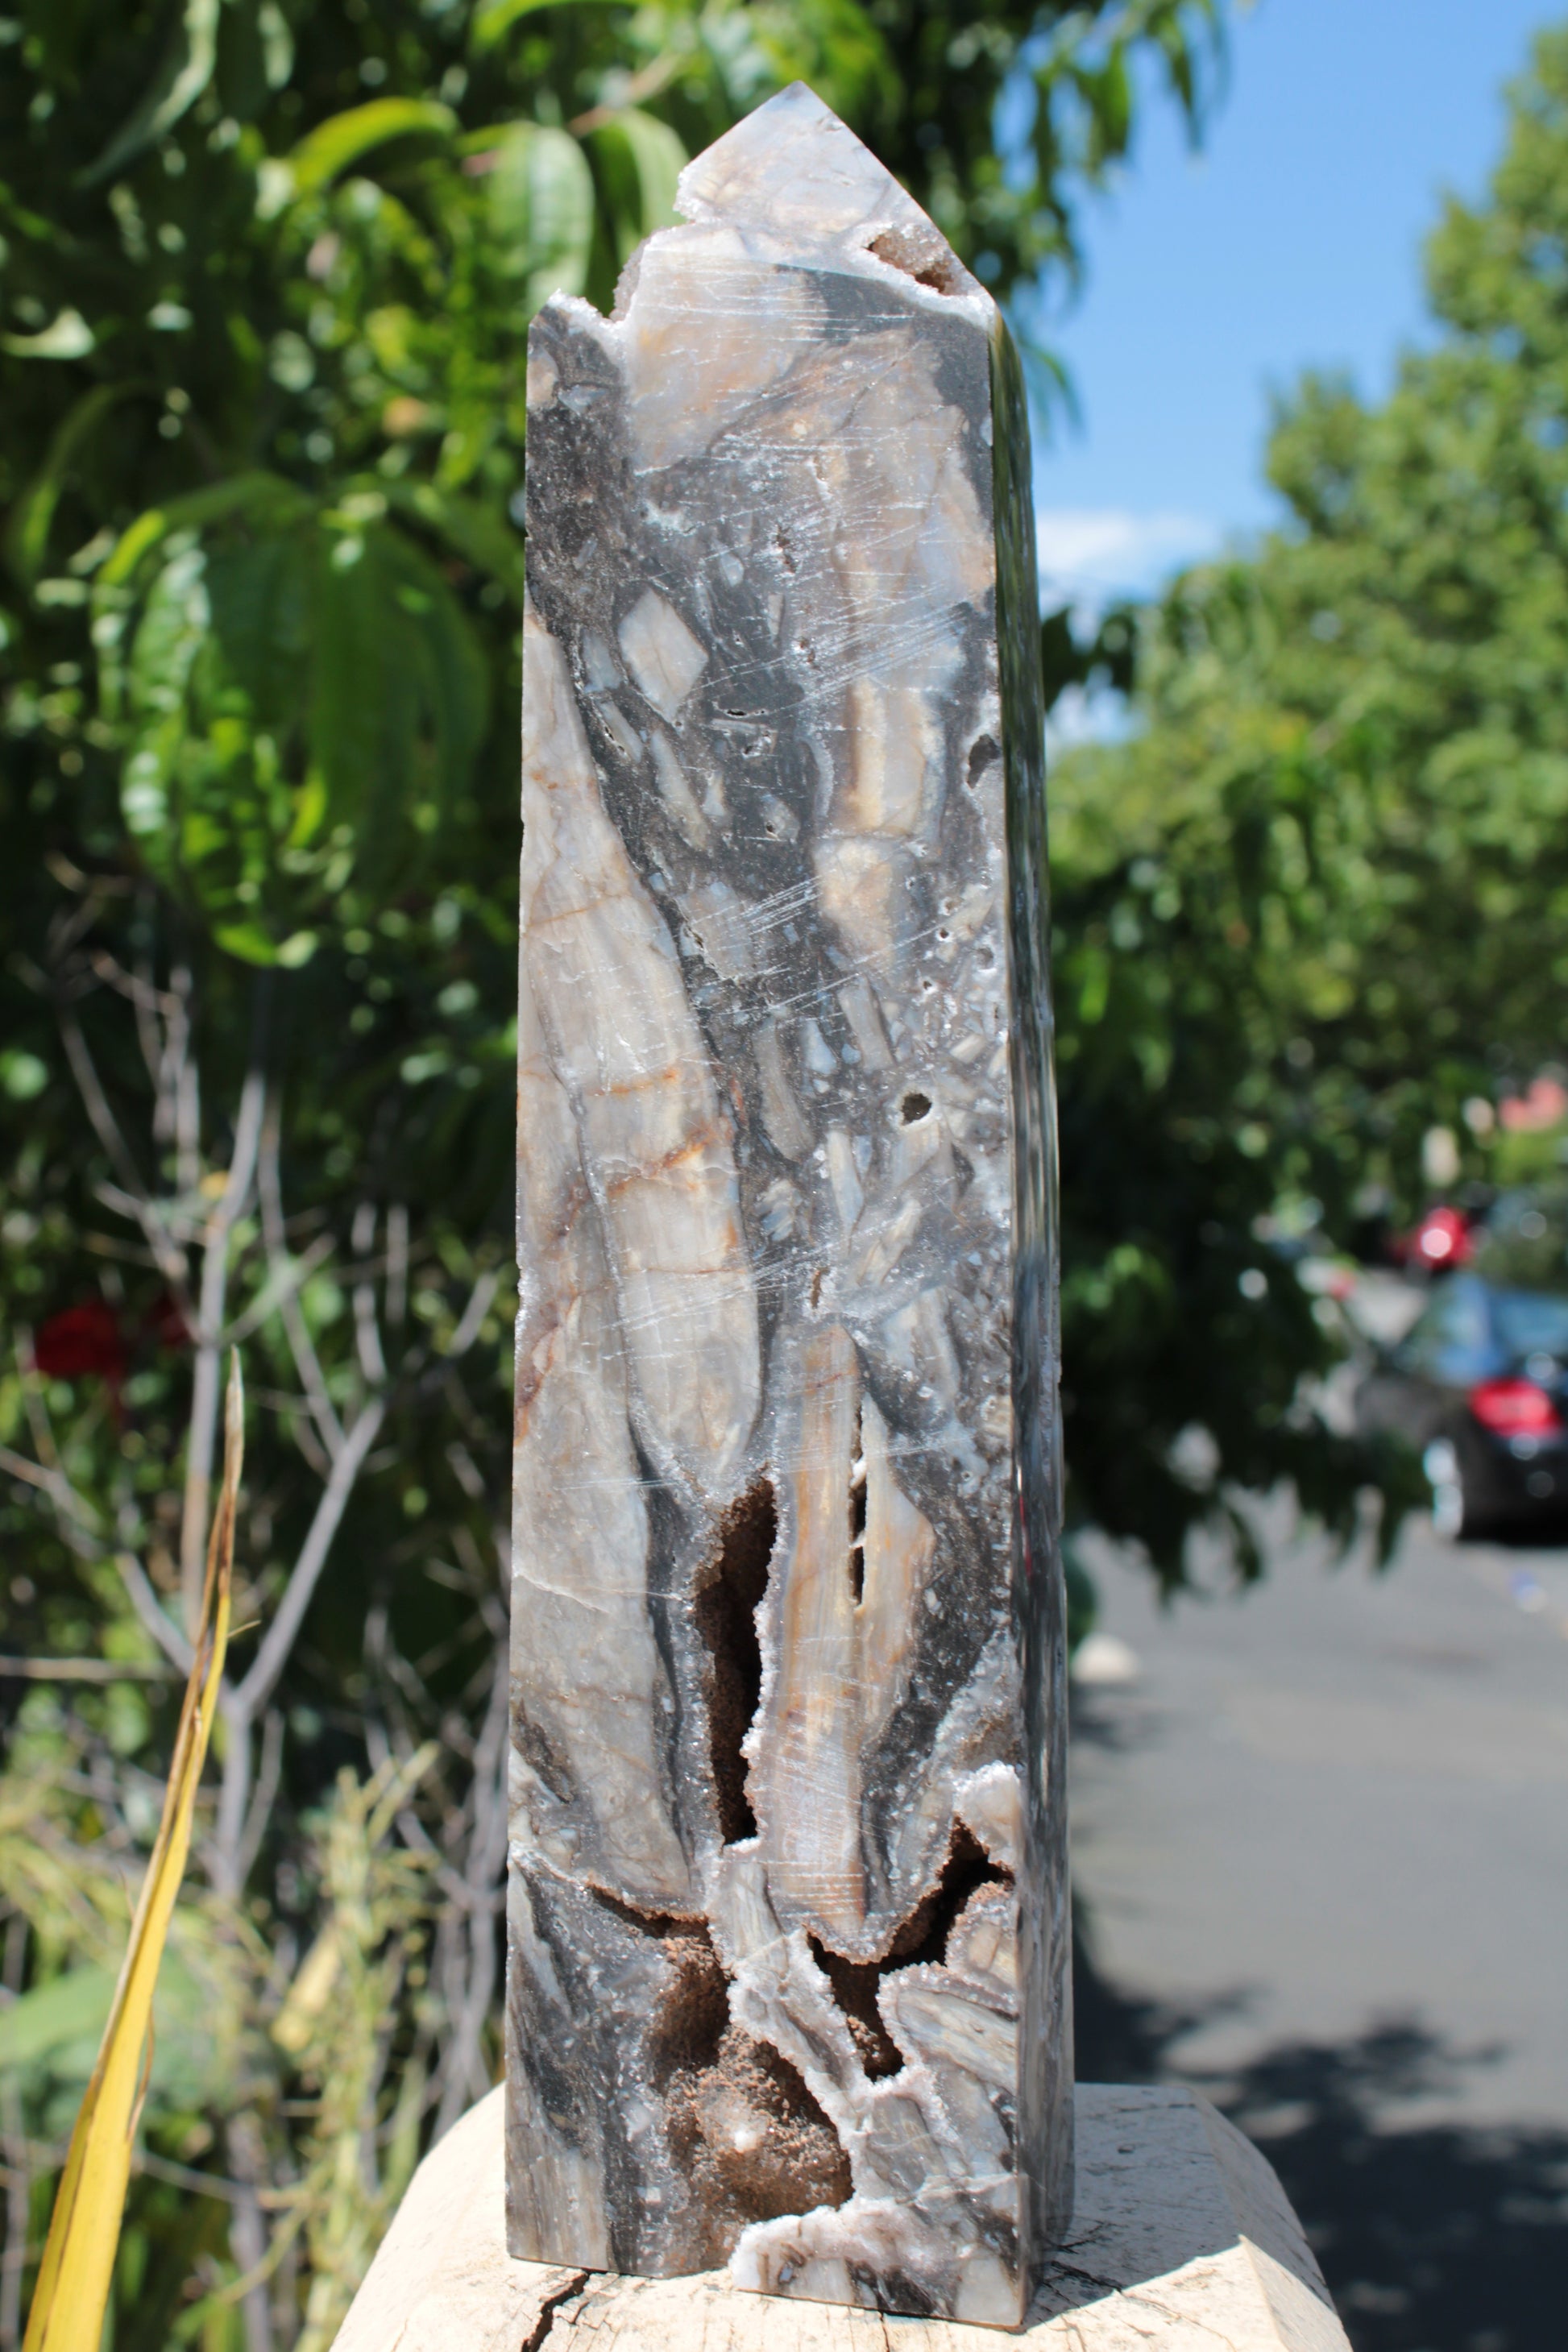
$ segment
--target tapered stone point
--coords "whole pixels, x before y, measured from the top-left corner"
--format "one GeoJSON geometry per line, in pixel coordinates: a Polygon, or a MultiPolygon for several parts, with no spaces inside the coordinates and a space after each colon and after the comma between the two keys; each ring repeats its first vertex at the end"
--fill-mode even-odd
{"type": "MultiPolygon", "coordinates": [[[[962,269],[932,223],[884,165],[805,83],[796,82],[758,108],[685,168],[678,184],[677,208],[692,224],[720,221],[809,245],[868,247],[880,233],[900,229],[938,241],[953,269],[962,269]]],[[[966,286],[979,289],[964,271],[966,286]]]]}
{"type": "Polygon", "coordinates": [[[510,2242],[530,2259],[666,2276],[715,2266],[759,2291],[1016,2326],[1071,2198],[1054,1230],[1037,617],[1022,394],[1001,319],[917,205],[813,93],[797,84],[696,159],[680,184],[688,225],[653,236],[629,268],[614,320],[557,297],[531,330],[519,1062],[519,1238],[508,2061],[510,2242]]]}

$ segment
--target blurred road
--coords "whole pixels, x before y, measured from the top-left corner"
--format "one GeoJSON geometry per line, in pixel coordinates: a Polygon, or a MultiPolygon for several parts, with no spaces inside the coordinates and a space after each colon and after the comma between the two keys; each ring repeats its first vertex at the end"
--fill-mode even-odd
{"type": "Polygon", "coordinates": [[[1563,2339],[1561,2284],[1568,2256],[1568,1552],[1442,1544],[1425,1521],[1408,1528],[1390,1570],[1331,1559],[1272,1513],[1265,1585],[1237,1597],[1211,1561],[1205,1595],[1161,1611],[1147,1574],[1105,1547],[1088,1558],[1102,1596],[1100,1664],[1113,1674],[1125,1643],[1137,1675],[1077,1688],[1072,1784],[1074,1872],[1086,1950],[1079,1972],[1081,2072],[1190,2079],[1220,2097],[1268,2148],[1312,2227],[1359,2352],[1528,2352],[1563,2339]]]}

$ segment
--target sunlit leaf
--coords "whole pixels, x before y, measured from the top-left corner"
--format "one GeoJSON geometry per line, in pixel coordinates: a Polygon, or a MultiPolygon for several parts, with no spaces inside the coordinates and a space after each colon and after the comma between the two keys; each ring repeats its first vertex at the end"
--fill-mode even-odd
{"type": "Polygon", "coordinates": [[[445,572],[387,512],[390,504],[516,598],[521,597],[521,542],[487,508],[423,484],[351,488],[330,511],[254,476],[243,499],[202,492],[142,520],[115,551],[100,597],[103,621],[119,634],[101,656],[106,698],[132,730],[120,788],[125,823],[151,869],[204,908],[222,948],[251,964],[299,963],[313,952],[321,908],[350,883],[380,889],[424,858],[467,780],[488,721],[489,670],[445,572]]]}
{"type": "Polygon", "coordinates": [[[185,0],[159,73],[137,107],[92,166],[80,175],[83,186],[93,186],[110,177],[174,125],[208,87],[216,63],[220,0],[185,0]]]}
{"type": "Polygon", "coordinates": [[[442,490],[433,484],[396,481],[382,485],[388,504],[416,520],[467,561],[504,584],[515,599],[521,601],[524,576],[523,538],[480,500],[442,490]]]}
{"type": "MultiPolygon", "coordinates": [[[[480,0],[470,26],[470,41],[477,49],[493,47],[515,22],[548,8],[565,7],[569,0],[480,0]]],[[[593,0],[593,5],[625,5],[626,0],[593,0]]],[[[590,5],[590,0],[572,0],[572,5],[590,5]]]]}
{"type": "Polygon", "coordinates": [[[75,309],[62,310],[48,327],[34,334],[0,334],[0,349],[16,357],[55,360],[75,360],[85,356],[95,348],[95,336],[87,322],[75,309]]]}
{"type": "MultiPolygon", "coordinates": [[[[0,2012],[0,2074],[27,2095],[39,2095],[52,2084],[71,2087],[73,2106],[90,2076],[115,1994],[117,1976],[111,1966],[87,1962],[26,1992],[0,2012]]],[[[153,2003],[153,2034],[149,2095],[169,2105],[190,2105],[223,2097],[225,2070],[231,2065],[233,2053],[215,2033],[204,2012],[213,1995],[212,1986],[177,1948],[164,1953],[153,2003]]]]}
{"type": "Polygon", "coordinates": [[[457,120],[449,107],[435,100],[390,97],[372,100],[336,115],[315,127],[287,158],[294,194],[302,196],[321,191],[369,152],[391,141],[421,132],[447,138],[455,131],[457,120]]]}
{"type": "Polygon", "coordinates": [[[257,470],[236,475],[222,482],[145,512],[124,531],[100,572],[100,587],[113,587],[129,581],[144,557],[171,531],[201,528],[243,512],[281,522],[307,512],[311,503],[304,491],[277,475],[257,470]]]}
{"type": "Polygon", "coordinates": [[[133,381],[97,385],[70,408],[54,434],[44,466],[16,504],[6,535],[6,550],[13,569],[23,582],[33,582],[42,565],[56,507],[73,463],[103,420],[122,401],[146,389],[133,381]]]}
{"type": "Polygon", "coordinates": [[[502,270],[525,281],[524,311],[530,317],[557,289],[580,294],[585,286],[594,230],[594,181],[580,143],[564,131],[524,122],[509,131],[499,143],[487,184],[489,229],[497,243],[502,270]]]}
{"type": "Polygon", "coordinates": [[[589,136],[614,226],[618,259],[624,261],[646,236],[674,222],[677,180],[688,159],[678,135],[668,124],[637,108],[626,108],[595,129],[589,136]]]}

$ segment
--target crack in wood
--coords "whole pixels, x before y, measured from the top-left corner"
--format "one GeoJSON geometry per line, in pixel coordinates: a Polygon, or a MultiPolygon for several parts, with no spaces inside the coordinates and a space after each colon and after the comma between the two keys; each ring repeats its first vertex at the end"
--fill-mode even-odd
{"type": "Polygon", "coordinates": [[[520,2346],[519,2352],[539,2352],[552,2331],[556,2317],[563,2306],[584,2292],[591,2273],[586,2269],[574,2273],[568,2284],[544,2298],[533,2326],[520,2346]]]}

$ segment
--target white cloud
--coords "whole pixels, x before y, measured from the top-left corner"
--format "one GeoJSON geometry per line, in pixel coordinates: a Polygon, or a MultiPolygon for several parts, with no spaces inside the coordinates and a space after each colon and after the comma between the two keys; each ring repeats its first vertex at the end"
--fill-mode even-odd
{"type": "Polygon", "coordinates": [[[1037,544],[1043,603],[1047,610],[1065,602],[1090,614],[1119,598],[1145,596],[1154,592],[1173,571],[1215,552],[1223,540],[1222,529],[1207,517],[1178,510],[1139,511],[1121,509],[1040,509],[1037,510],[1037,544]]]}

